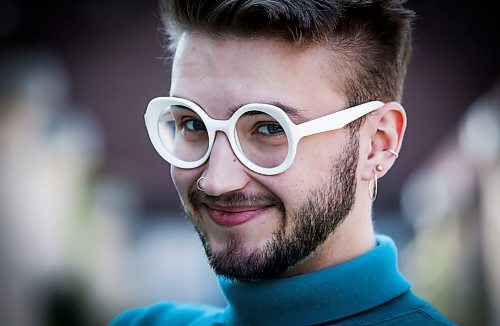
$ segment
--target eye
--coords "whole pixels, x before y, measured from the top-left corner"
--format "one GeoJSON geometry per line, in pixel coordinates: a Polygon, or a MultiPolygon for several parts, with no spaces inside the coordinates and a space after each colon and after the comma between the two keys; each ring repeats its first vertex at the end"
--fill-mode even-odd
{"type": "Polygon", "coordinates": [[[284,131],[281,125],[277,123],[263,123],[257,128],[257,132],[263,134],[267,136],[276,136],[282,134],[284,131]]]}
{"type": "Polygon", "coordinates": [[[184,129],[188,131],[203,131],[206,129],[204,123],[198,120],[191,118],[187,118],[183,120],[184,129]]]}

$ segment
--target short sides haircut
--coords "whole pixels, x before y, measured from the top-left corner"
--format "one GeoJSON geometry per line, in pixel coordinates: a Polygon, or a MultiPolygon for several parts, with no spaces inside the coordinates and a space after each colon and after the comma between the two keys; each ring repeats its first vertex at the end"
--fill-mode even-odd
{"type": "Polygon", "coordinates": [[[414,12],[405,7],[405,0],[218,0],[160,0],[162,18],[170,48],[174,53],[180,35],[185,32],[195,32],[216,38],[232,36],[246,38],[262,37],[286,42],[299,49],[312,46],[323,46],[332,52],[332,65],[340,74],[339,94],[344,96],[350,106],[373,100],[390,101],[401,101],[403,86],[412,47],[412,24],[415,16],[414,12]]]}

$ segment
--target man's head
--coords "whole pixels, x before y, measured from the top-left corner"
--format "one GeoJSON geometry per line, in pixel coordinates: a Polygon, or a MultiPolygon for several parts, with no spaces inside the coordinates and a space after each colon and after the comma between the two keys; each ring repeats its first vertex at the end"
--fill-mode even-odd
{"type": "MultiPolygon", "coordinates": [[[[172,40],[171,47],[174,51],[171,96],[185,98],[198,105],[214,120],[228,120],[239,107],[249,103],[264,103],[283,108],[294,124],[301,124],[360,103],[375,100],[386,102],[399,100],[411,45],[411,12],[403,8],[400,1],[250,1],[162,1],[165,22],[172,40]]],[[[242,148],[240,142],[230,145],[226,134],[217,132],[209,158],[200,166],[189,169],[172,166],[172,176],[185,208],[199,233],[211,263],[217,273],[241,280],[266,278],[310,272],[354,257],[373,246],[373,232],[370,220],[371,203],[368,195],[367,184],[375,175],[382,176],[394,162],[386,150],[399,150],[406,122],[403,108],[395,103],[388,103],[384,107],[346,127],[305,137],[300,140],[293,164],[283,172],[275,175],[265,175],[250,169],[239,160],[232,148],[242,148]],[[384,165],[385,170],[376,172],[375,165],[384,165]]],[[[253,113],[254,124],[247,128],[249,138],[265,137],[278,148],[283,133],[267,116],[253,113]]],[[[204,128],[191,112],[176,116],[177,132],[184,135],[186,131],[199,134],[204,128]]],[[[239,130],[238,140],[247,136],[239,130]]]]}
{"type": "Polygon", "coordinates": [[[161,0],[164,24],[169,38],[170,49],[175,51],[180,37],[186,32],[191,33],[196,32],[210,37],[222,39],[230,37],[252,38],[256,37],[285,42],[300,50],[308,47],[321,46],[328,50],[328,58],[336,69],[339,79],[338,91],[345,96],[349,106],[376,99],[386,102],[400,100],[408,61],[411,53],[413,12],[404,7],[405,0],[335,0],[318,1],[314,0],[282,1],[255,0],[203,1],[190,0],[186,1],[177,1],[161,0]]]}

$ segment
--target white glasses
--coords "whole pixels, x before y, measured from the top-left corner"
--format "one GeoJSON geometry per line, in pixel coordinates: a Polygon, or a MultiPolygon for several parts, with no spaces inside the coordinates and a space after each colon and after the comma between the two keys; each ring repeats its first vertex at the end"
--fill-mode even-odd
{"type": "Polygon", "coordinates": [[[245,166],[255,172],[265,175],[273,175],[281,173],[287,169],[293,161],[297,150],[297,145],[301,138],[323,132],[339,129],[359,118],[383,106],[383,102],[373,101],[349,108],[300,124],[294,124],[283,110],[275,105],[255,103],[243,105],[227,120],[218,120],[210,118],[201,107],[189,100],[173,97],[158,97],[149,102],[145,115],[145,123],[151,142],[161,157],[174,166],[186,169],[199,167],[206,162],[210,155],[217,131],[221,131],[225,133],[236,156],[245,166]]]}

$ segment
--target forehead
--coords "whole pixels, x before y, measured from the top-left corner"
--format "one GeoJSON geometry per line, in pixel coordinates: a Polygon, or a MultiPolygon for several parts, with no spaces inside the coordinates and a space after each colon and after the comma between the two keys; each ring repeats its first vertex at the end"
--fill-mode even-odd
{"type": "Polygon", "coordinates": [[[171,95],[186,98],[197,103],[211,116],[218,119],[228,119],[228,109],[255,102],[272,103],[279,103],[299,109],[312,119],[343,108],[346,102],[341,95],[336,92],[338,77],[331,66],[327,51],[319,47],[299,50],[283,42],[259,38],[227,38],[215,39],[201,34],[184,34],[180,40],[175,54],[172,71],[171,95]]]}

